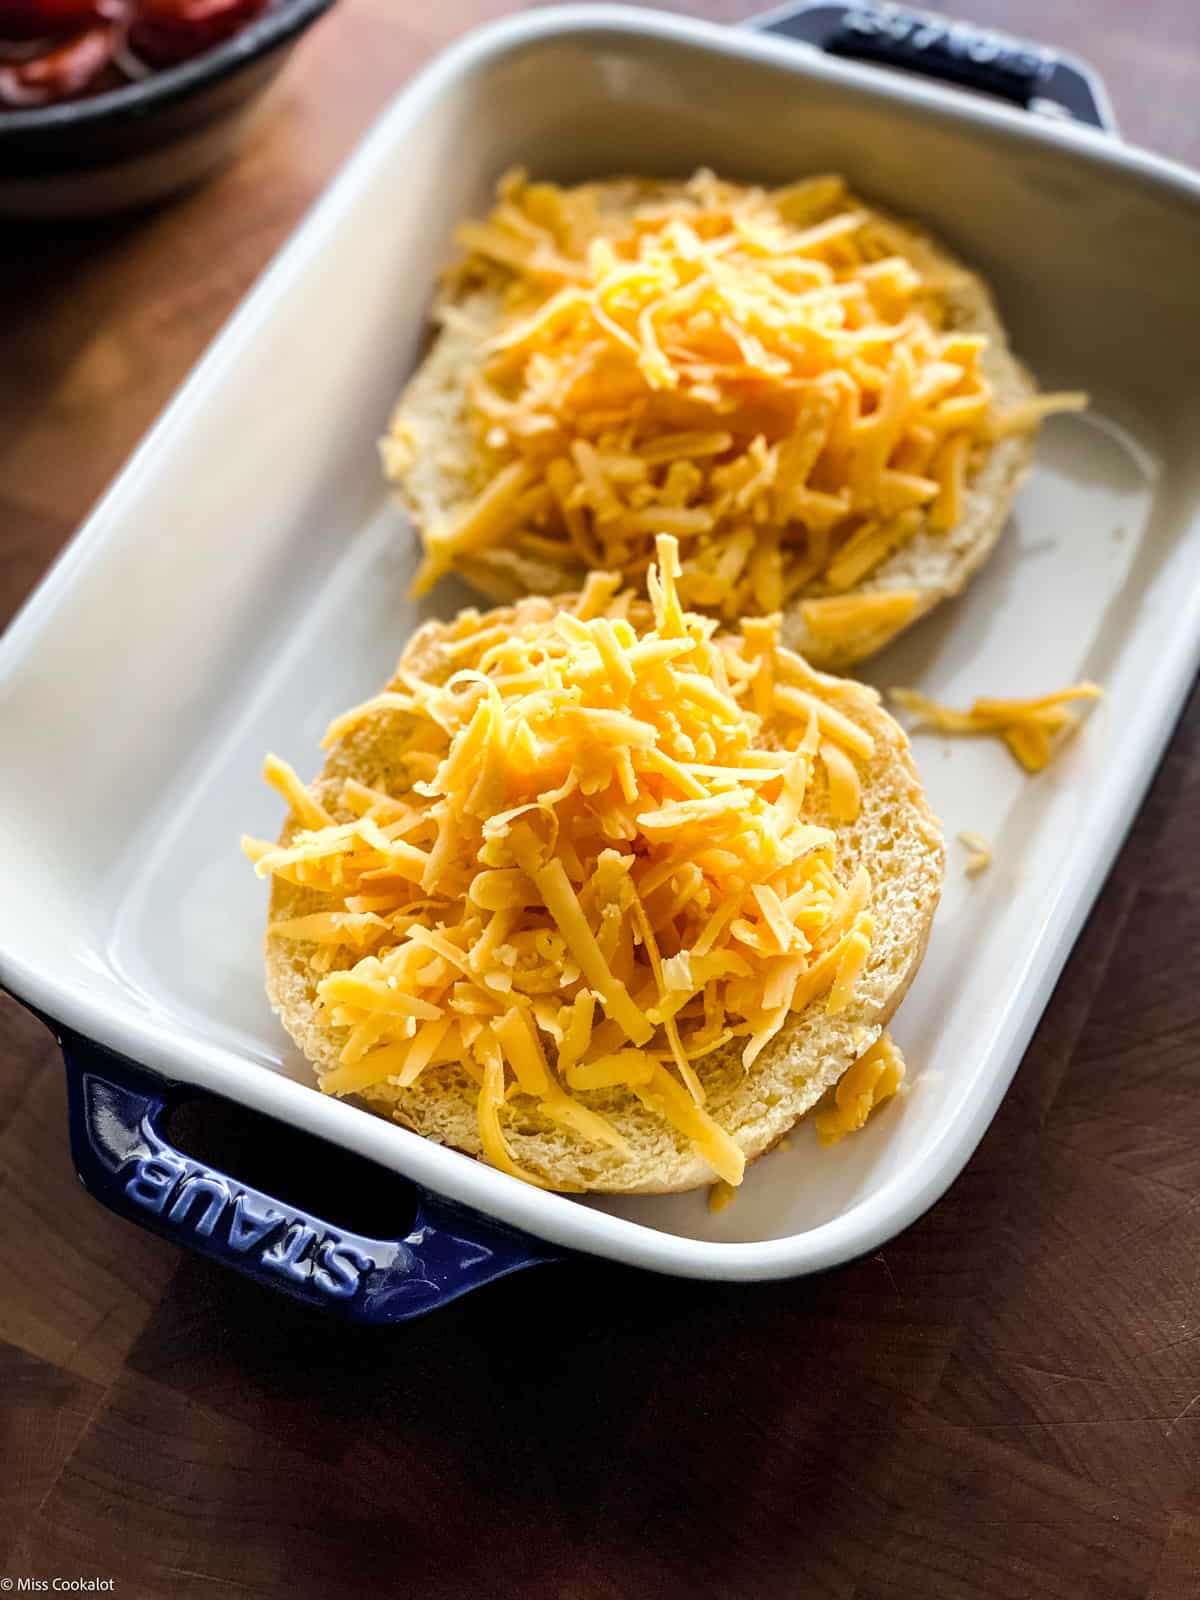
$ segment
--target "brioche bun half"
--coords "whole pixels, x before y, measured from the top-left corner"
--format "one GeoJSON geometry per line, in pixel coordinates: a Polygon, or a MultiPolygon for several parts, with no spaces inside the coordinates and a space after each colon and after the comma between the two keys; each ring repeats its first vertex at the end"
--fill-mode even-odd
{"type": "MultiPolygon", "coordinates": [[[[800,687],[827,702],[872,736],[875,754],[860,764],[861,806],[855,822],[835,821],[824,775],[815,773],[804,800],[804,818],[835,830],[837,874],[846,882],[860,865],[870,873],[874,933],[868,959],[845,1009],[831,1015],[819,999],[791,1018],[746,1071],[738,1038],[694,1063],[707,1095],[705,1108],[751,1161],[770,1149],[881,1035],[921,963],[941,889],[944,855],[940,826],[930,811],[902,729],[882,708],[873,690],[800,666],[800,687]]],[[[546,1118],[532,1096],[517,1094],[504,1107],[504,1132],[514,1159],[550,1187],[627,1194],[665,1194],[712,1183],[715,1174],[685,1137],[646,1108],[627,1088],[579,1093],[577,1099],[609,1120],[627,1142],[627,1152],[592,1145],[546,1118]]],[[[477,1111],[480,1089],[456,1061],[429,1067],[411,1088],[377,1084],[360,1095],[370,1109],[420,1134],[474,1157],[482,1153],[477,1111]]],[[[347,1032],[324,1021],[317,988],[330,963],[315,962],[313,945],[270,934],[266,942],[266,982],[269,998],[287,1031],[320,1075],[335,1069],[347,1032]]],[[[310,792],[338,822],[350,819],[339,803],[344,783],[351,778],[394,796],[405,788],[403,718],[391,711],[372,712],[335,746],[310,792]]],[[[456,664],[446,648],[454,625],[434,622],[418,631],[397,668],[415,672],[432,684],[446,681],[456,664]]],[[[336,904],[328,895],[274,878],[270,906],[271,923],[329,909],[336,904]]],[[[571,604],[565,599],[530,598],[484,617],[484,624],[514,631],[571,604]]],[[[352,966],[358,955],[350,949],[334,951],[333,966],[352,966]]],[[[291,816],[279,843],[290,843],[300,824],[291,816]]]]}
{"type": "MultiPolygon", "coordinates": [[[[488,342],[504,326],[510,273],[474,263],[471,270],[450,275],[438,311],[451,311],[397,404],[383,448],[385,468],[420,536],[448,522],[482,493],[497,472],[498,462],[482,445],[469,400],[469,384],[482,367],[488,342]]],[[[849,591],[857,595],[915,594],[909,614],[844,635],[809,628],[803,602],[834,594],[827,581],[816,577],[790,598],[784,609],[782,639],[820,668],[839,671],[870,656],[944,600],[959,593],[988,558],[1004,528],[1016,492],[1033,458],[1033,432],[1010,432],[977,449],[963,491],[960,517],[950,529],[932,527],[927,517],[912,536],[849,591]]],[[[945,331],[985,336],[979,371],[991,386],[993,407],[1000,412],[1037,396],[1036,384],[1014,354],[987,283],[926,234],[874,209],[869,215],[886,225],[890,245],[922,275],[940,285],[945,331]]],[[[456,556],[453,567],[476,589],[496,603],[531,594],[553,594],[578,585],[585,570],[568,551],[562,563],[523,551],[512,538],[456,556]]],[[[686,194],[687,185],[614,180],[596,186],[599,208],[629,206],[631,191],[661,201],[686,194]]]]}

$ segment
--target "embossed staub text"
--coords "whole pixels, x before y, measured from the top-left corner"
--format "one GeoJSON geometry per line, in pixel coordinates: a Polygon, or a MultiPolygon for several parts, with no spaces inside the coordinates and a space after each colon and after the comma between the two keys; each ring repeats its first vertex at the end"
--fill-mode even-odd
{"type": "Polygon", "coordinates": [[[264,1270],[333,1299],[348,1299],[358,1291],[364,1274],[374,1265],[370,1258],[336,1231],[318,1228],[309,1220],[271,1204],[262,1197],[239,1188],[222,1176],[195,1166],[172,1153],[160,1152],[132,1160],[124,1185],[125,1195],[137,1206],[164,1219],[176,1229],[225,1244],[234,1254],[253,1255],[264,1270]]]}

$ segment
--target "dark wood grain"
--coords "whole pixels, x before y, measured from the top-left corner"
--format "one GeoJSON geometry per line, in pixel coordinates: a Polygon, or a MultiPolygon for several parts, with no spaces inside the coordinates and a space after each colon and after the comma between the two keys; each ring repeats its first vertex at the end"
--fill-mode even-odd
{"type": "MultiPolygon", "coordinates": [[[[831,1596],[843,1600],[1183,1600],[1200,1595],[1200,1169],[1200,699],[1188,714],[998,1118],[962,1178],[930,1213],[882,1252],[815,1280],[760,1288],[702,1287],[587,1265],[546,1270],[493,1286],[427,1321],[385,1334],[354,1332],[258,1290],[108,1217],[79,1190],[67,1156],[62,1075],[48,1034],[9,1002],[0,1014],[0,1576],[110,1576],[125,1596],[507,1596],[528,1600],[831,1596]]],[[[0,622],[14,610],[283,238],[394,89],[446,40],[509,7],[500,0],[444,0],[436,6],[346,0],[298,53],[274,120],[228,174],[141,219],[27,232],[0,260],[0,622]]],[[[1200,23],[1192,0],[962,0],[953,10],[1086,54],[1107,76],[1126,136],[1184,160],[1200,161],[1200,23]]],[[[731,22],[757,7],[715,0],[692,9],[731,22]]]]}

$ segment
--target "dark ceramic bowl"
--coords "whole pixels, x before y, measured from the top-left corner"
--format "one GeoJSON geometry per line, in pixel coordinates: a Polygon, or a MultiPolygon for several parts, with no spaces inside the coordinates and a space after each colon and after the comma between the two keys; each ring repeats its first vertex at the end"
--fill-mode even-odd
{"type": "Polygon", "coordinates": [[[268,92],[297,39],[334,0],[277,0],[265,13],[229,39],[199,57],[91,98],[38,109],[0,111],[0,217],[39,218],[96,215],[143,206],[200,180],[228,160],[271,98],[268,92]]]}

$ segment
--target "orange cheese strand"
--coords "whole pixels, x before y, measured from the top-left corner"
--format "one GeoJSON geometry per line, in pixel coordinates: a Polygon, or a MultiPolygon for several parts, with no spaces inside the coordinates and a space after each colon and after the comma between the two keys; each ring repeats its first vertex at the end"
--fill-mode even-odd
{"type": "Polygon", "coordinates": [[[807,600],[800,607],[802,620],[819,645],[861,643],[865,648],[869,640],[870,653],[879,649],[914,617],[920,603],[920,593],[911,589],[893,589],[863,593],[841,594],[807,600]]]}
{"type": "MultiPolygon", "coordinates": [[[[422,593],[450,568],[503,547],[506,559],[528,558],[569,588],[586,567],[606,566],[640,589],[661,531],[683,540],[677,588],[682,601],[732,617],[772,613],[810,586],[852,590],[921,530],[947,530],[960,521],[973,474],[995,439],[1036,429],[1046,415],[1086,404],[1083,394],[1043,395],[998,412],[984,370],[989,338],[947,328],[945,275],[910,262],[902,230],[861,206],[834,175],[774,190],[735,185],[702,171],[669,197],[630,183],[560,188],[513,172],[501,180],[492,215],[459,228],[463,258],[455,273],[465,299],[485,283],[500,297],[499,322],[463,383],[463,404],[483,470],[484,486],[422,532],[427,552],[414,586],[422,593]]],[[[401,479],[412,467],[414,430],[401,403],[383,446],[385,470],[401,479]]],[[[903,625],[902,602],[886,595],[878,622],[903,625]]],[[[823,632],[864,622],[830,609],[823,616],[823,632]]]]}
{"type": "Polygon", "coordinates": [[[900,706],[919,717],[918,727],[948,735],[991,735],[1002,739],[1018,762],[1030,772],[1041,771],[1064,742],[1077,730],[1081,716],[1067,707],[1074,700],[1093,701],[1103,696],[1101,687],[1086,681],[1056,692],[1024,700],[979,698],[966,713],[950,708],[912,689],[893,689],[890,694],[900,706]]]}
{"type": "Polygon", "coordinates": [[[848,1134],[860,1130],[880,1103],[896,1094],[906,1074],[906,1064],[903,1055],[888,1033],[884,1032],[872,1047],[845,1072],[828,1099],[812,1116],[819,1141],[824,1145],[835,1145],[848,1134]]]}
{"type": "Polygon", "coordinates": [[[633,609],[614,581],[597,575],[569,611],[540,598],[523,602],[503,628],[471,611],[414,641],[386,692],[337,720],[337,734],[371,732],[387,745],[387,779],[325,786],[320,804],[286,765],[272,759],[267,775],[293,807],[286,843],[244,842],[257,871],[307,892],[305,912],[275,921],[268,935],[298,943],[317,973],[318,1021],[340,1039],[340,1062],[321,1077],[328,1093],[399,1090],[418,1095],[462,1072],[477,1103],[480,1144],[488,1162],[511,1175],[544,1184],[513,1143],[512,1123],[536,1116],[613,1160],[628,1153],[612,1111],[636,1098],[730,1185],[741,1181],[742,1151],[709,1107],[702,1065],[721,1052],[722,1072],[748,1070],[789,1018],[811,1005],[835,1012],[850,1004],[872,947],[869,876],[838,869],[835,832],[813,819],[814,806],[848,821],[861,806],[860,766],[874,751],[847,689],[838,708],[815,694],[807,668],[777,643],[777,617],[729,635],[682,605],[678,542],[663,534],[646,580],[652,606],[633,609]]]}

